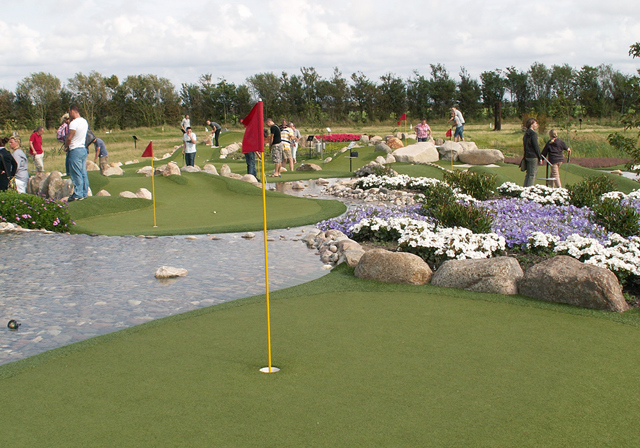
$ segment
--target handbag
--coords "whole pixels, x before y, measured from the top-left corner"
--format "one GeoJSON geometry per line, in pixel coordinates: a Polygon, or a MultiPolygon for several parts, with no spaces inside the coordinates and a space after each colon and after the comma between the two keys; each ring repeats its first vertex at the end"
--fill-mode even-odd
{"type": "Polygon", "coordinates": [[[519,165],[520,171],[524,172],[525,170],[526,172],[526,162],[524,157],[523,157],[520,162],[519,165]]]}

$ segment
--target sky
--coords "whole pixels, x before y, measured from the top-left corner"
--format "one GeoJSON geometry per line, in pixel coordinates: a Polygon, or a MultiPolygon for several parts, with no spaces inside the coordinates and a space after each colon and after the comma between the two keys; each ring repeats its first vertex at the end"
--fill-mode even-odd
{"type": "Polygon", "coordinates": [[[536,61],[548,66],[568,64],[575,68],[606,64],[626,74],[636,74],[640,61],[628,55],[630,45],[640,41],[640,2],[636,0],[539,0],[528,2],[509,0],[440,1],[432,0],[410,0],[395,2],[387,0],[195,0],[191,1],[149,0],[3,0],[0,9],[0,87],[15,92],[16,84],[32,73],[45,72],[57,76],[64,84],[77,73],[96,71],[105,76],[117,75],[121,82],[129,75],[153,74],[170,79],[178,91],[183,83],[196,83],[203,74],[211,74],[214,81],[224,79],[239,85],[252,75],[266,72],[300,74],[300,67],[314,67],[323,78],[330,78],[336,66],[347,80],[358,70],[376,83],[382,75],[390,73],[406,80],[416,72],[428,78],[431,64],[443,64],[455,80],[463,66],[476,80],[483,71],[513,67],[525,71],[536,61]]]}

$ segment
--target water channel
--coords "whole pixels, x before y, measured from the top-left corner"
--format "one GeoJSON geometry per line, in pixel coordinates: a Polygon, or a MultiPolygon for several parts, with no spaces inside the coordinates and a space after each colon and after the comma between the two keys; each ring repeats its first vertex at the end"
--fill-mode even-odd
{"type": "MultiPolygon", "coordinates": [[[[213,239],[208,235],[164,237],[156,238],[49,234],[40,232],[0,233],[0,362],[4,364],[78,341],[167,316],[265,292],[264,239],[262,232],[255,232],[255,239],[244,239],[240,233],[220,234],[213,239]],[[166,280],[156,280],[154,273],[162,264],[189,270],[187,277],[166,280]],[[6,323],[13,318],[22,324],[18,330],[9,330],[6,323]]],[[[267,231],[270,290],[275,290],[311,281],[328,273],[316,253],[300,240],[314,226],[267,231]]],[[[267,184],[267,188],[274,189],[290,194],[323,198],[321,187],[308,180],[305,190],[292,190],[289,185],[267,184]]]]}

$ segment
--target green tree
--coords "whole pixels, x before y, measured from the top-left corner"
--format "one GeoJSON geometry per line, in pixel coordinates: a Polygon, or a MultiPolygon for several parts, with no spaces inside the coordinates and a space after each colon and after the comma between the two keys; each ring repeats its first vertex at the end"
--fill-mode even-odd
{"type": "Polygon", "coordinates": [[[376,104],[378,118],[382,120],[386,120],[390,118],[392,113],[396,118],[405,113],[407,105],[406,88],[405,84],[402,79],[391,73],[388,73],[380,77],[381,83],[378,87],[378,92],[376,104]]]}
{"type": "Polygon", "coordinates": [[[430,82],[416,70],[414,70],[414,77],[407,80],[407,106],[408,110],[412,116],[418,119],[423,117],[429,119],[432,117],[430,98],[430,82]]]}
{"type": "Polygon", "coordinates": [[[495,69],[497,70],[483,72],[480,76],[482,84],[482,96],[484,104],[487,109],[494,116],[495,130],[500,130],[501,126],[500,105],[503,100],[505,93],[505,82],[500,69],[495,69]]]}
{"type": "Polygon", "coordinates": [[[179,103],[179,98],[172,83],[167,78],[160,78],[155,75],[146,75],[128,76],[120,86],[125,102],[124,124],[128,127],[141,126],[153,127],[168,122],[177,122],[180,114],[179,103]]]}
{"type": "Polygon", "coordinates": [[[71,100],[80,107],[81,112],[91,128],[95,126],[97,113],[104,108],[108,100],[108,92],[104,77],[96,71],[92,71],[88,76],[82,73],[78,73],[72,78],[68,80],[67,88],[71,95],[71,100]]]}
{"type": "Polygon", "coordinates": [[[431,98],[433,112],[436,117],[442,118],[447,116],[451,107],[454,103],[456,90],[456,85],[455,80],[451,79],[444,65],[440,64],[430,64],[431,70],[431,77],[429,81],[429,94],[431,98]]]}
{"type": "Polygon", "coordinates": [[[46,128],[57,125],[59,117],[62,113],[61,104],[62,88],[60,80],[50,73],[39,72],[30,75],[18,83],[16,90],[17,104],[22,110],[20,111],[24,119],[28,121],[27,125],[33,127],[41,125],[46,128]]]}
{"type": "Polygon", "coordinates": [[[543,64],[535,61],[530,68],[528,73],[529,77],[529,83],[531,90],[534,110],[539,114],[548,114],[548,108],[551,100],[552,80],[550,70],[543,64]]]}
{"type": "Polygon", "coordinates": [[[376,85],[361,72],[356,72],[351,75],[352,84],[351,87],[351,97],[354,101],[354,105],[358,112],[359,116],[359,120],[363,122],[368,120],[372,120],[374,116],[375,107],[376,85]]]}
{"type": "MultiPolygon", "coordinates": [[[[627,165],[627,169],[633,170],[637,173],[640,173],[640,130],[634,138],[618,133],[609,134],[608,139],[610,145],[619,150],[627,152],[632,157],[632,161],[627,165]]],[[[630,129],[640,129],[640,120],[637,108],[633,113],[624,114],[621,120],[625,130],[625,132],[630,129]]],[[[636,43],[630,46],[629,55],[635,58],[640,56],[640,43],[636,43]]],[[[640,78],[636,75],[632,82],[636,96],[640,91],[640,78]]],[[[637,73],[640,75],[640,68],[637,73]]]]}
{"type": "Polygon", "coordinates": [[[482,113],[482,106],[481,102],[482,96],[482,90],[479,82],[475,79],[471,78],[467,71],[463,66],[459,74],[460,80],[457,89],[457,103],[459,108],[467,118],[476,118],[482,113]]]}
{"type": "Polygon", "coordinates": [[[7,89],[0,89],[0,129],[5,129],[6,131],[14,129],[16,123],[15,104],[15,94],[7,89]]]}
{"type": "Polygon", "coordinates": [[[275,120],[283,113],[283,109],[281,101],[281,94],[282,80],[273,73],[269,72],[267,73],[262,73],[250,76],[247,80],[247,84],[251,92],[254,102],[262,98],[265,118],[271,117],[275,120]]]}
{"type": "Polygon", "coordinates": [[[576,83],[579,101],[584,115],[595,117],[600,117],[603,113],[603,109],[604,93],[599,80],[598,68],[584,65],[577,75],[576,83]]]}
{"type": "Polygon", "coordinates": [[[518,70],[514,67],[510,67],[506,69],[507,72],[505,82],[506,89],[509,91],[510,97],[510,104],[515,113],[512,115],[521,116],[528,111],[529,106],[531,99],[531,92],[529,86],[527,73],[518,70]]]}

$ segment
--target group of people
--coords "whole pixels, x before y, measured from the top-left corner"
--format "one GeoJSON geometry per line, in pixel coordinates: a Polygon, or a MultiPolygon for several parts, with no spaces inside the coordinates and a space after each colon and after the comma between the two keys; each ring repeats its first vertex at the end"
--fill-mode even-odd
{"type": "Polygon", "coordinates": [[[537,131],[539,127],[538,121],[534,118],[530,116],[525,123],[526,130],[523,139],[524,154],[523,157],[524,169],[526,172],[524,183],[525,187],[532,186],[535,184],[538,167],[545,161],[549,164],[551,169],[550,178],[552,187],[561,188],[562,186],[560,178],[559,168],[564,161],[563,152],[571,153],[571,149],[558,136],[558,131],[552,128],[549,132],[549,139],[541,152],[540,150],[537,131]]]}
{"type": "MultiPolygon", "coordinates": [[[[183,134],[183,148],[182,152],[185,158],[185,166],[195,166],[195,158],[197,151],[197,137],[191,126],[189,114],[186,114],[181,122],[181,130],[183,134]]],[[[219,137],[222,129],[221,125],[211,120],[206,120],[206,126],[211,127],[211,148],[219,148],[219,137]]]]}
{"type": "MultiPolygon", "coordinates": [[[[74,186],[74,193],[68,198],[69,202],[83,199],[88,196],[89,184],[86,161],[91,143],[95,146],[95,153],[94,162],[99,165],[102,173],[108,166],[108,154],[105,143],[102,139],[95,137],[89,129],[88,123],[80,114],[78,106],[72,105],[68,112],[61,117],[61,124],[58,129],[56,135],[57,140],[62,144],[66,153],[65,168],[74,186]]],[[[0,142],[0,190],[8,189],[13,179],[15,179],[15,190],[20,193],[26,193],[29,178],[28,159],[21,147],[19,136],[4,137],[0,142]],[[11,154],[6,148],[7,144],[12,151],[11,154]]],[[[39,125],[32,133],[29,140],[29,152],[33,160],[37,172],[44,172],[44,154],[42,142],[42,137],[45,131],[43,127],[39,125]]]]}
{"type": "MultiPolygon", "coordinates": [[[[281,125],[277,126],[271,118],[266,118],[265,123],[269,128],[269,144],[272,154],[272,160],[275,166],[273,172],[269,177],[281,177],[281,172],[283,163],[288,163],[292,172],[297,161],[297,152],[301,135],[299,131],[295,128],[295,124],[284,119],[281,125]]],[[[248,164],[247,162],[249,172],[249,161],[248,164]]]]}

